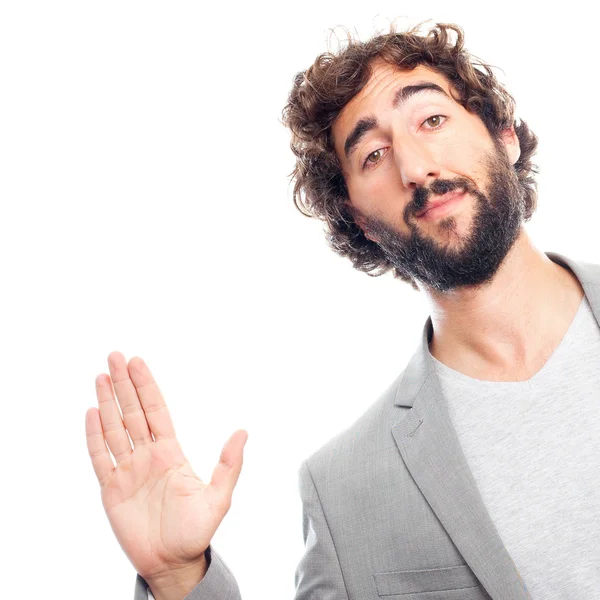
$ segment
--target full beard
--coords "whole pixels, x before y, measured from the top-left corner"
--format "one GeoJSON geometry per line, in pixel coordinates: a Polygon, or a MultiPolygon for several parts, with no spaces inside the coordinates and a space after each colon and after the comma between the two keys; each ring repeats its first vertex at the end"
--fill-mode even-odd
{"type": "MultiPolygon", "coordinates": [[[[380,220],[362,216],[362,224],[369,237],[374,238],[388,260],[402,275],[419,282],[433,290],[444,292],[465,286],[483,285],[490,282],[519,235],[524,217],[523,195],[515,172],[501,143],[496,141],[496,150],[484,159],[487,169],[489,188],[487,196],[480,192],[472,180],[462,177],[451,180],[437,180],[426,189],[420,188],[415,191],[413,201],[406,206],[403,217],[411,233],[405,234],[380,220]],[[462,189],[475,199],[474,212],[470,231],[456,248],[442,246],[433,238],[422,233],[415,221],[415,214],[424,207],[430,194],[438,195],[462,189]]],[[[438,231],[449,236],[457,235],[455,218],[451,216],[437,223],[438,231]]]]}

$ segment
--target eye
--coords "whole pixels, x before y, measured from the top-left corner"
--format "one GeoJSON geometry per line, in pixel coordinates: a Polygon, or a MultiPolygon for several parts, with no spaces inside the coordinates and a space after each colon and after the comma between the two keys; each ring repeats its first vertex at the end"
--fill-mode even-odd
{"type": "Polygon", "coordinates": [[[442,115],[434,115],[425,120],[422,125],[428,124],[430,126],[426,129],[433,130],[440,128],[447,118],[446,116],[442,115]]]}
{"type": "Polygon", "coordinates": [[[383,157],[385,149],[381,148],[383,149],[378,149],[368,155],[363,165],[363,168],[368,168],[375,165],[380,162],[383,157]]]}

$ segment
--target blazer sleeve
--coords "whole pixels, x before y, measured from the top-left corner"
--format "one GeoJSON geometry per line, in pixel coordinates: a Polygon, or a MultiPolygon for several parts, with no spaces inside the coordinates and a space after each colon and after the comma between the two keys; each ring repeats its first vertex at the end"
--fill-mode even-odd
{"type": "MultiPolygon", "coordinates": [[[[242,600],[237,583],[233,575],[217,552],[210,545],[206,551],[206,557],[209,564],[208,569],[202,581],[186,596],[184,600],[242,600]]],[[[148,600],[150,591],[147,583],[138,573],[135,586],[134,600],[148,600]]]]}
{"type": "MultiPolygon", "coordinates": [[[[305,546],[305,552],[296,570],[295,581],[296,587],[295,600],[349,600],[338,558],[315,485],[306,461],[300,468],[300,492],[303,509],[303,534],[305,546]]],[[[201,582],[183,600],[242,600],[235,578],[219,555],[210,546],[207,550],[208,570],[201,582]]],[[[136,580],[134,600],[147,600],[151,598],[146,581],[138,574],[136,580]]]]}

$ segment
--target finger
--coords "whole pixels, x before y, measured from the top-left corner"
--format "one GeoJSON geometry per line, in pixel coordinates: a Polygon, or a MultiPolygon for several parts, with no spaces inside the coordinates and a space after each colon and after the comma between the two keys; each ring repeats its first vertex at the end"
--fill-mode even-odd
{"type": "Polygon", "coordinates": [[[131,379],[126,360],[122,353],[118,352],[111,352],[108,357],[108,363],[112,381],[115,391],[123,416],[123,420],[134,446],[147,444],[152,442],[151,436],[145,413],[140,402],[135,386],[131,379]]]}
{"type": "Polygon", "coordinates": [[[96,391],[101,421],[102,430],[108,447],[118,463],[130,455],[132,451],[131,443],[127,435],[114,395],[109,376],[105,374],[101,374],[96,379],[96,391]]]}
{"type": "Polygon", "coordinates": [[[95,408],[91,408],[86,413],[86,441],[89,455],[91,459],[94,470],[100,485],[103,486],[110,477],[115,469],[107,447],[102,429],[99,411],[95,408]]]}
{"type": "Polygon", "coordinates": [[[219,494],[230,499],[240,474],[243,462],[243,450],[249,434],[244,430],[239,430],[232,435],[224,446],[220,456],[219,462],[215,468],[212,475],[210,484],[216,489],[219,494]]]}
{"type": "Polygon", "coordinates": [[[140,357],[133,357],[129,362],[128,367],[128,371],[144,411],[146,420],[150,429],[156,441],[162,439],[175,437],[175,430],[169,412],[159,388],[154,380],[148,367],[140,357]]]}

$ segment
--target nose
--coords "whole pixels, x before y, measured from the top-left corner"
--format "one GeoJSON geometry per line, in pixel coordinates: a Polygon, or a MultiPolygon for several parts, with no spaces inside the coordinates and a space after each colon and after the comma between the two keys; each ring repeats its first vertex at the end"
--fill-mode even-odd
{"type": "Polygon", "coordinates": [[[393,145],[394,158],[404,186],[408,189],[414,189],[418,187],[425,187],[434,180],[440,177],[440,167],[426,148],[412,140],[404,140],[393,145]]]}

